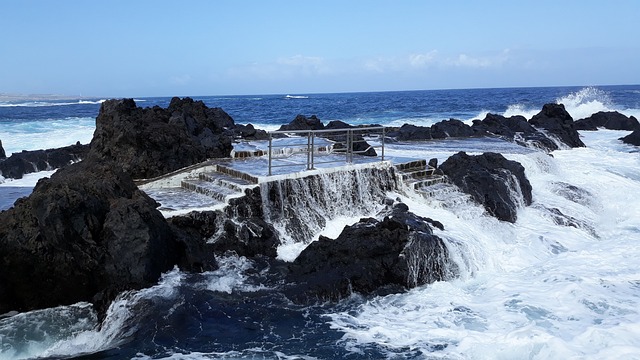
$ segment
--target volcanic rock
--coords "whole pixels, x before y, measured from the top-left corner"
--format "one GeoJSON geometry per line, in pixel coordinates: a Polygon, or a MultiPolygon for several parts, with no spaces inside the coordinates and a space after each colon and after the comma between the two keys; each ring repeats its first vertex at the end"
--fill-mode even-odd
{"type": "MultiPolygon", "coordinates": [[[[23,151],[19,153],[14,153],[9,157],[0,161],[0,174],[6,178],[20,179],[26,174],[40,171],[57,169],[75,162],[79,161],[85,157],[89,150],[89,145],[82,145],[78,142],[77,144],[60,148],[30,151],[23,151]]],[[[0,155],[5,155],[3,150],[0,155]]]]}
{"type": "Polygon", "coordinates": [[[577,130],[596,130],[601,127],[612,130],[625,130],[632,131],[640,128],[640,124],[634,116],[628,117],[616,111],[611,111],[605,112],[601,111],[591,115],[590,117],[575,121],[574,126],[577,130]]]}
{"type": "Polygon", "coordinates": [[[639,146],[640,146],[640,129],[636,129],[630,134],[624,137],[623,137],[619,139],[625,143],[632,145],[639,146]]]}
{"type": "Polygon", "coordinates": [[[517,210],[520,205],[530,205],[532,201],[532,188],[525,174],[524,168],[520,163],[506,159],[501,154],[488,152],[481,155],[471,156],[462,151],[445,160],[439,167],[451,181],[478,202],[484,206],[488,213],[503,221],[515,222],[517,218],[517,210]]]}
{"type": "Polygon", "coordinates": [[[96,122],[96,128],[91,144],[90,155],[100,161],[112,161],[121,165],[122,169],[134,178],[152,178],[211,158],[228,157],[232,149],[230,128],[234,125],[233,119],[220,108],[209,108],[201,101],[194,101],[189,98],[173,98],[167,110],[159,107],[147,108],[138,108],[133,99],[109,100],[102,103],[96,122]]]}
{"type": "Polygon", "coordinates": [[[229,204],[224,211],[214,211],[194,212],[181,216],[175,216],[169,219],[170,224],[181,231],[185,239],[192,239],[183,242],[190,243],[199,239],[207,239],[209,252],[221,254],[228,252],[233,252],[240,256],[251,258],[262,256],[273,258],[277,257],[277,248],[281,242],[274,227],[263,219],[262,200],[259,187],[245,191],[245,196],[230,200],[229,204]]]}
{"type": "Polygon", "coordinates": [[[459,120],[455,119],[451,119],[447,120],[444,120],[434,124],[431,127],[431,136],[435,139],[442,139],[450,137],[462,138],[465,137],[480,136],[485,134],[480,134],[468,125],[459,120]]]}
{"type": "Polygon", "coordinates": [[[261,129],[257,129],[251,124],[244,125],[236,124],[233,128],[234,137],[238,137],[247,140],[267,140],[269,137],[267,132],[261,129]]]}
{"type": "Polygon", "coordinates": [[[2,145],[2,141],[0,139],[0,160],[4,159],[6,158],[6,154],[4,149],[2,145]]]}
{"type": "Polygon", "coordinates": [[[83,161],[58,170],[50,179],[40,180],[29,197],[18,200],[13,208],[0,213],[0,314],[12,310],[23,311],[93,300],[100,307],[106,306],[119,291],[150,286],[156,282],[161,273],[178,265],[187,270],[203,270],[215,268],[214,258],[198,258],[201,254],[189,253],[200,248],[201,244],[185,244],[177,240],[172,229],[156,208],[158,204],[135,186],[130,176],[113,164],[83,161]]]}
{"type": "Polygon", "coordinates": [[[431,127],[426,127],[409,124],[404,124],[397,130],[388,134],[389,136],[394,137],[400,141],[431,140],[432,139],[431,132],[431,127]]]}
{"type": "Polygon", "coordinates": [[[558,150],[558,146],[553,141],[526,121],[525,117],[518,115],[507,118],[501,115],[488,113],[483,120],[473,120],[472,128],[478,131],[497,135],[506,140],[518,143],[523,146],[531,146],[548,151],[558,150]]]}
{"type": "Polygon", "coordinates": [[[285,131],[308,130],[320,130],[324,129],[324,125],[315,115],[311,115],[308,119],[305,115],[297,115],[295,119],[290,122],[289,124],[283,125],[279,128],[279,131],[285,131]]]}
{"type": "Polygon", "coordinates": [[[326,130],[337,130],[354,128],[355,127],[345,122],[338,120],[333,120],[328,123],[324,128],[326,130]]]}
{"type": "Polygon", "coordinates": [[[574,126],[574,122],[572,117],[565,109],[564,105],[560,104],[549,103],[544,105],[540,113],[533,116],[529,122],[531,124],[537,127],[545,129],[549,133],[555,136],[566,145],[570,147],[585,147],[585,145],[580,139],[578,132],[574,126]]]}
{"type": "Polygon", "coordinates": [[[296,284],[286,291],[288,297],[297,302],[335,300],[347,297],[353,292],[364,294],[378,294],[401,291],[423,284],[449,279],[456,275],[458,269],[449,259],[448,250],[441,238],[434,235],[428,219],[416,215],[410,212],[405,204],[400,203],[387,210],[383,220],[368,218],[362,219],[354,225],[345,227],[341,234],[335,240],[322,236],[306,248],[290,266],[286,282],[296,284]]]}

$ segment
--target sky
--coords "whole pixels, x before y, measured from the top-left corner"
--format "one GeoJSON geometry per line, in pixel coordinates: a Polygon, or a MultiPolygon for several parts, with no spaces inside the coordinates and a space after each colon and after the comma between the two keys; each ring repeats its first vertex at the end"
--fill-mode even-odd
{"type": "Polygon", "coordinates": [[[119,97],[282,94],[510,87],[640,84],[640,0],[536,0],[532,1],[478,0],[435,1],[427,0],[339,0],[308,1],[278,0],[171,0],[101,1],[75,0],[0,0],[0,93],[21,94],[60,94],[74,96],[119,97]]]}

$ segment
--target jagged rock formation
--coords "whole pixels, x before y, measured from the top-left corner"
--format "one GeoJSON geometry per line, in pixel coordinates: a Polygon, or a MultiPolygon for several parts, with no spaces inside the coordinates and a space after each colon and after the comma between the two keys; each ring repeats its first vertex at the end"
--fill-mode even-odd
{"type": "Polygon", "coordinates": [[[2,141],[0,139],[0,160],[2,160],[6,158],[6,154],[4,149],[2,145],[2,141]]]}
{"type": "Polygon", "coordinates": [[[580,138],[574,124],[573,118],[571,116],[566,110],[563,104],[558,104],[550,103],[544,105],[542,111],[532,117],[529,123],[539,128],[545,129],[548,133],[553,135],[570,147],[585,147],[585,145],[580,138]]]}
{"type": "Polygon", "coordinates": [[[289,267],[287,283],[293,284],[286,292],[287,296],[297,302],[307,302],[335,300],[347,297],[353,292],[364,294],[377,294],[402,291],[419,285],[452,278],[457,274],[457,267],[449,259],[448,250],[441,238],[433,234],[429,219],[418,216],[410,212],[405,204],[399,203],[381,214],[382,220],[366,218],[351,226],[347,226],[335,240],[323,237],[308,246],[289,267]]]}
{"type": "Polygon", "coordinates": [[[503,221],[516,222],[518,207],[522,205],[530,205],[532,201],[532,188],[525,175],[524,168],[521,164],[515,161],[508,160],[498,153],[486,153],[472,157],[464,152],[459,152],[446,160],[440,167],[449,180],[471,196],[476,201],[484,206],[488,213],[503,221]]]}
{"type": "Polygon", "coordinates": [[[102,103],[96,122],[96,129],[91,144],[90,156],[103,161],[112,161],[122,164],[123,169],[135,178],[152,178],[211,158],[228,157],[232,149],[232,139],[236,136],[243,136],[249,138],[264,138],[267,134],[248,125],[236,125],[231,117],[220,108],[209,108],[201,101],[195,101],[189,98],[173,98],[168,108],[139,108],[132,99],[109,100],[102,103]]]}
{"type": "Polygon", "coordinates": [[[324,124],[318,119],[316,115],[312,115],[308,118],[303,115],[298,115],[288,124],[282,125],[277,131],[286,131],[309,130],[324,130],[324,124]]]}
{"type": "Polygon", "coordinates": [[[79,161],[85,157],[89,150],[89,145],[82,145],[79,143],[65,147],[45,150],[25,151],[18,153],[13,153],[10,157],[3,159],[4,150],[0,151],[0,175],[6,178],[20,179],[26,174],[40,171],[57,169],[75,162],[79,161]]]}
{"type": "Polygon", "coordinates": [[[530,146],[547,151],[551,151],[559,149],[556,143],[534,127],[522,116],[514,116],[507,118],[504,116],[488,113],[483,120],[473,120],[472,128],[487,133],[500,136],[503,139],[517,143],[523,146],[530,146]]]}
{"type": "Polygon", "coordinates": [[[431,135],[433,139],[438,139],[466,137],[481,136],[487,135],[485,133],[477,131],[468,125],[459,120],[455,119],[450,119],[448,120],[444,120],[432,125],[431,128],[431,135]]]}
{"type": "Polygon", "coordinates": [[[154,284],[162,273],[179,264],[184,269],[200,270],[215,267],[214,259],[208,259],[198,243],[185,244],[179,241],[162,215],[156,209],[157,203],[137,188],[128,174],[121,171],[116,164],[82,161],[59,170],[49,179],[40,180],[30,197],[18,200],[13,208],[0,213],[0,313],[12,310],[22,311],[90,300],[102,307],[106,306],[119,291],[144,287],[154,284]]]}
{"type": "Polygon", "coordinates": [[[462,121],[454,119],[444,120],[427,127],[405,124],[401,127],[388,133],[388,136],[400,141],[404,141],[491,136],[499,136],[505,140],[515,142],[524,146],[530,146],[547,151],[558,150],[557,144],[537,128],[545,129],[548,133],[556,137],[562,142],[571,147],[584,146],[577,132],[572,118],[561,104],[546,104],[540,113],[536,115],[528,122],[521,116],[506,117],[494,114],[487,114],[483,120],[474,120],[472,126],[466,125],[462,121]]]}
{"type": "Polygon", "coordinates": [[[636,118],[632,116],[628,117],[616,111],[611,111],[605,112],[601,111],[593,114],[589,117],[575,121],[574,126],[577,130],[598,130],[598,128],[604,128],[612,130],[626,130],[631,131],[640,129],[640,124],[636,118]]]}

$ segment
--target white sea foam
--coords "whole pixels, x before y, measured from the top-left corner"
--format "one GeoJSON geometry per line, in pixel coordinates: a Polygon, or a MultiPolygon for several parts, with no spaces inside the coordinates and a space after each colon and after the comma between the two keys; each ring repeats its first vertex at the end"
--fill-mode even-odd
{"type": "Polygon", "coordinates": [[[534,204],[520,211],[516,224],[503,223],[483,215],[467,216],[412,199],[406,199],[411,211],[442,221],[446,230],[436,232],[445,239],[457,262],[463,261],[461,279],[419,287],[407,293],[378,298],[361,305],[357,311],[330,315],[332,327],[346,332],[342,343],[356,351],[361,347],[374,344],[392,352],[405,348],[420,350],[437,358],[462,359],[506,358],[513,359],[584,358],[604,359],[640,356],[640,295],[640,268],[637,262],[640,252],[636,241],[640,235],[640,205],[628,197],[640,191],[640,159],[617,142],[620,132],[600,131],[582,133],[589,148],[556,151],[553,158],[540,154],[515,154],[508,156],[523,163],[534,190],[534,204]],[[575,227],[555,224],[550,208],[554,208],[577,221],[575,227]]]}
{"type": "Polygon", "coordinates": [[[58,170],[51,170],[49,171],[42,171],[33,173],[25,174],[22,179],[6,179],[0,176],[0,187],[18,187],[33,188],[39,180],[45,177],[49,177],[58,170]]]}
{"type": "Polygon", "coordinates": [[[74,144],[78,141],[83,144],[87,144],[91,141],[95,127],[95,118],[81,118],[51,119],[44,120],[20,122],[4,123],[0,124],[0,137],[7,156],[25,150],[35,150],[57,148],[74,144]]]}
{"type": "Polygon", "coordinates": [[[69,102],[70,101],[64,102],[38,101],[11,102],[0,102],[0,107],[41,107],[58,106],[81,105],[90,105],[101,104],[106,99],[96,100],[97,101],[89,100],[81,100],[69,102]]]}
{"type": "Polygon", "coordinates": [[[267,287],[259,284],[250,284],[246,282],[247,277],[246,272],[254,267],[253,262],[244,257],[240,257],[236,255],[229,255],[216,258],[219,267],[216,271],[207,272],[203,274],[206,278],[204,286],[208,291],[221,292],[230,294],[236,291],[252,292],[267,289],[267,287]]]}

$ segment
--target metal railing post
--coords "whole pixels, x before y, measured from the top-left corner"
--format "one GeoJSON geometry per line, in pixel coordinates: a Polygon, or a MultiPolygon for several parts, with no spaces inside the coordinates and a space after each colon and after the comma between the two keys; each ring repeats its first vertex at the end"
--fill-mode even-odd
{"type": "Polygon", "coordinates": [[[314,132],[311,138],[311,169],[313,169],[315,168],[314,159],[315,141],[315,134],[314,132]]]}
{"type": "Polygon", "coordinates": [[[272,174],[272,136],[273,135],[269,134],[268,157],[268,176],[271,176],[272,174]]]}
{"type": "Polygon", "coordinates": [[[310,170],[311,168],[311,151],[312,153],[311,142],[312,133],[310,130],[307,136],[307,170],[310,170]]]}
{"type": "Polygon", "coordinates": [[[352,161],[352,156],[353,145],[352,140],[353,142],[352,135],[352,130],[347,130],[347,149],[346,153],[347,159],[347,163],[351,163],[352,161]]]}
{"type": "Polygon", "coordinates": [[[384,161],[385,151],[385,132],[386,128],[384,126],[382,129],[382,139],[381,143],[382,147],[381,152],[381,161],[384,161]]]}

